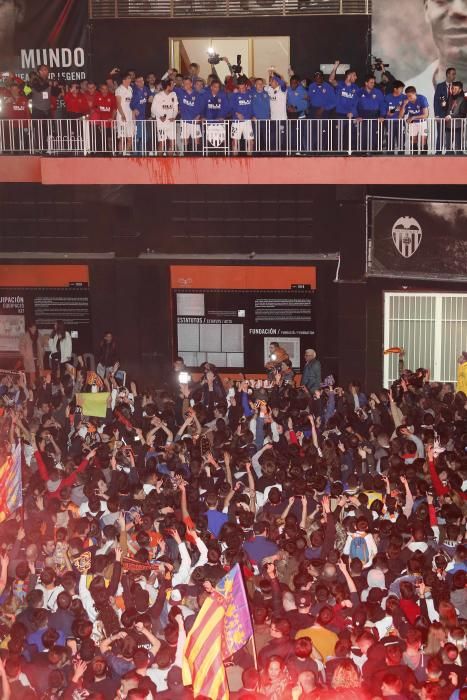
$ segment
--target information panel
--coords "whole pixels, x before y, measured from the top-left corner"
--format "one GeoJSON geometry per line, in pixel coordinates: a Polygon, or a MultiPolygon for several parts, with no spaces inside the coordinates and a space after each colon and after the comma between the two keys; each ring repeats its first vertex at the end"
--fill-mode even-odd
{"type": "Polygon", "coordinates": [[[283,268],[279,267],[201,266],[194,267],[171,266],[172,299],[174,314],[174,353],[183,357],[187,366],[194,368],[207,360],[222,369],[245,369],[251,372],[262,371],[269,357],[269,343],[275,340],[286,350],[295,368],[300,368],[305,348],[315,345],[315,332],[313,306],[316,283],[316,268],[305,267],[283,268]]]}
{"type": "Polygon", "coordinates": [[[88,267],[79,265],[62,266],[38,265],[0,265],[0,353],[16,354],[19,350],[19,341],[22,334],[26,331],[28,324],[34,320],[40,331],[46,335],[52,330],[55,321],[62,320],[72,336],[74,352],[79,353],[89,350],[92,346],[88,267]]]}

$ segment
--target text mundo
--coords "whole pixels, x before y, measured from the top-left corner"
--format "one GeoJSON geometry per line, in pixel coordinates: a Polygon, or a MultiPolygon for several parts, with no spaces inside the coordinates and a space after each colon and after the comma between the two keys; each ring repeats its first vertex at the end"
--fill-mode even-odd
{"type": "Polygon", "coordinates": [[[50,69],[59,68],[59,69],[72,67],[82,68],[85,64],[85,50],[81,47],[77,47],[73,49],[67,48],[21,49],[21,68],[24,70],[37,68],[42,64],[46,64],[50,69]]]}

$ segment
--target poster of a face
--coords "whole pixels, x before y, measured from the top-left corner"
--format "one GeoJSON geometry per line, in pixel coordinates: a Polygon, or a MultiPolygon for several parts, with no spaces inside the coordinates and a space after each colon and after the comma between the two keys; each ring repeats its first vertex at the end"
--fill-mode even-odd
{"type": "Polygon", "coordinates": [[[435,85],[446,80],[446,70],[451,67],[456,68],[456,79],[464,82],[464,86],[467,90],[467,0],[389,0],[373,0],[372,39],[372,52],[385,63],[389,63],[391,73],[407,85],[414,85],[419,93],[427,97],[431,108],[433,104],[435,85]]]}
{"type": "Polygon", "coordinates": [[[42,63],[49,67],[49,75],[50,79],[79,80],[85,78],[87,51],[87,3],[83,0],[0,0],[0,73],[14,72],[25,80],[30,71],[36,71],[42,63]]]}

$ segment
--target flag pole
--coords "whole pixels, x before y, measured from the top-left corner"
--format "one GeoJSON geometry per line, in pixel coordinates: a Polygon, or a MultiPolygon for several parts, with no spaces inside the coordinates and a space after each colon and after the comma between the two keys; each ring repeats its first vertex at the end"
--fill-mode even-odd
{"type": "Polygon", "coordinates": [[[252,625],[253,633],[251,637],[252,649],[254,664],[254,666],[257,671],[259,670],[258,666],[257,651],[256,646],[254,629],[253,618],[252,619],[252,625]]]}
{"type": "Polygon", "coordinates": [[[239,566],[240,573],[242,578],[244,590],[246,594],[246,598],[248,603],[248,608],[251,620],[252,634],[251,638],[252,654],[254,662],[254,666],[257,671],[259,670],[258,667],[257,651],[255,639],[255,635],[254,618],[251,611],[251,602],[247,592],[247,588],[244,573],[242,567],[243,566],[239,566]]]}

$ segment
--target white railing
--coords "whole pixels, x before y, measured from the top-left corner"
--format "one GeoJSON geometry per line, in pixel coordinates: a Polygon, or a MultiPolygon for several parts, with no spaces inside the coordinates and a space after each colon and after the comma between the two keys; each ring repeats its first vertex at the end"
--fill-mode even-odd
{"type": "Polygon", "coordinates": [[[298,155],[408,155],[422,154],[467,155],[467,119],[431,119],[410,124],[403,120],[353,119],[293,119],[281,121],[268,120],[203,122],[145,120],[122,123],[93,121],[85,118],[79,120],[62,119],[0,120],[0,154],[13,154],[88,156],[116,155],[151,156],[173,156],[196,155],[200,156],[273,155],[291,156],[298,155]]]}

